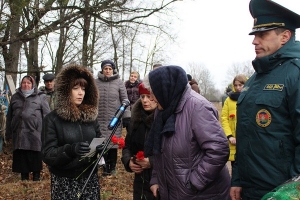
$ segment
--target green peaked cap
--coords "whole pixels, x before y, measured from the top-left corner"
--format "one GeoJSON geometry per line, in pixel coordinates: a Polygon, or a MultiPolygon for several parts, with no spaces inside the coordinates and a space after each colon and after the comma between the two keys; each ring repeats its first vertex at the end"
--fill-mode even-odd
{"type": "Polygon", "coordinates": [[[254,24],[252,30],[248,35],[252,35],[257,32],[266,31],[278,28],[285,28],[290,30],[295,31],[295,29],[300,27],[300,15],[299,15],[292,11],[271,0],[251,0],[249,4],[249,9],[251,14],[254,19],[254,24]]]}

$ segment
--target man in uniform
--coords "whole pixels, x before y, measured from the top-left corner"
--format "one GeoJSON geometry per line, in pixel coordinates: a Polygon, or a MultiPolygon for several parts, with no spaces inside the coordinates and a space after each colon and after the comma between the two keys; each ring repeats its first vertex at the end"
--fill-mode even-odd
{"type": "Polygon", "coordinates": [[[44,92],[47,96],[48,101],[49,105],[51,111],[54,110],[55,106],[55,93],[54,89],[55,83],[55,75],[50,73],[49,74],[45,74],[43,77],[44,82],[45,86],[41,86],[39,89],[39,90],[44,92]]]}
{"type": "Polygon", "coordinates": [[[254,25],[250,35],[254,36],[253,43],[255,49],[256,57],[252,62],[255,72],[246,83],[240,96],[237,102],[237,146],[236,161],[233,167],[231,189],[230,193],[232,200],[257,200],[262,198],[265,194],[292,177],[300,173],[300,79],[300,46],[299,42],[295,41],[295,29],[300,27],[300,16],[274,2],[267,0],[251,0],[249,8],[250,12],[254,19],[254,25]]]}

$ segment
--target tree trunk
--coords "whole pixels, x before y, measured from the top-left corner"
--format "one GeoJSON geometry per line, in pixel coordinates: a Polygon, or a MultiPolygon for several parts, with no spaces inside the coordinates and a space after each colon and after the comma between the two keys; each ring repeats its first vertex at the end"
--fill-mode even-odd
{"type": "MultiPolygon", "coordinates": [[[[83,35],[82,52],[82,65],[87,67],[88,65],[88,41],[90,29],[90,24],[91,16],[87,13],[86,12],[83,16],[84,23],[82,28],[83,30],[83,35]]],[[[85,9],[88,10],[90,5],[89,4],[89,0],[85,0],[84,2],[85,6],[85,9]]]]}

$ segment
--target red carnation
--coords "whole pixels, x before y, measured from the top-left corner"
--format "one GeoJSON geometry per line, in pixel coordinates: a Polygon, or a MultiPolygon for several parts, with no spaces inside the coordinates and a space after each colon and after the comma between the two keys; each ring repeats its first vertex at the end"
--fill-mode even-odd
{"type": "Polygon", "coordinates": [[[124,138],[119,138],[119,143],[118,141],[119,147],[119,149],[121,149],[125,147],[125,143],[124,138]]]}
{"type": "Polygon", "coordinates": [[[114,135],[113,136],[111,139],[111,140],[114,145],[118,145],[118,148],[121,149],[125,147],[125,143],[124,138],[119,138],[114,135]]]}
{"type": "Polygon", "coordinates": [[[144,157],[144,152],[142,151],[138,151],[136,155],[136,157],[138,160],[142,160],[146,157],[144,157]]]}
{"type": "Polygon", "coordinates": [[[232,120],[235,116],[235,114],[230,114],[229,116],[232,120]]]}
{"type": "Polygon", "coordinates": [[[114,135],[113,136],[111,140],[113,144],[118,144],[119,139],[114,135]]]}

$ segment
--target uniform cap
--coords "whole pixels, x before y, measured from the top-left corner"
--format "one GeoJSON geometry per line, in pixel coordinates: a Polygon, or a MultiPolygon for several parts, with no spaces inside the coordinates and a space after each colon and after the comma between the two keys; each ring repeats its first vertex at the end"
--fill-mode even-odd
{"type": "Polygon", "coordinates": [[[254,33],[259,32],[266,31],[278,28],[285,28],[290,30],[295,31],[295,29],[300,27],[300,15],[299,15],[277,3],[276,3],[271,0],[251,0],[249,4],[249,9],[251,14],[254,19],[254,24],[252,30],[249,34],[249,35],[253,35],[254,33]]]}

